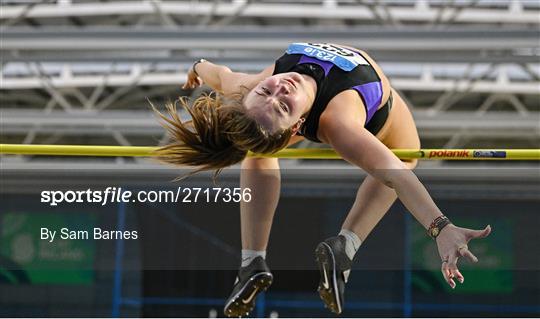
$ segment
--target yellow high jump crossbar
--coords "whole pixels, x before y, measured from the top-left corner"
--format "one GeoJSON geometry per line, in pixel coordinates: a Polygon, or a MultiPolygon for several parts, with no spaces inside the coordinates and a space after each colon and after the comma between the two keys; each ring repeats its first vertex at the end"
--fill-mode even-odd
{"type": "MultiPolygon", "coordinates": [[[[21,144],[0,144],[0,154],[62,156],[107,156],[114,157],[118,156],[131,157],[144,157],[157,156],[154,152],[159,147],[149,146],[108,146],[86,145],[43,145],[21,144]]],[[[393,149],[394,154],[401,159],[449,160],[540,160],[540,149],[422,149],[418,150],[410,149],[393,149]]],[[[272,157],[292,159],[342,159],[333,149],[296,149],[292,148],[282,150],[270,155],[263,155],[250,153],[248,156],[255,157],[272,157]]]]}

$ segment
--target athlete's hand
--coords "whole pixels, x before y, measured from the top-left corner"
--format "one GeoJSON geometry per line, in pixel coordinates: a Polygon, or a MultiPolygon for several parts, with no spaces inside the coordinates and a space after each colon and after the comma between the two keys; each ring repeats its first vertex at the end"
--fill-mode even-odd
{"type": "Polygon", "coordinates": [[[193,68],[190,68],[187,75],[187,79],[186,83],[181,88],[186,90],[189,89],[194,89],[202,85],[203,84],[203,80],[198,76],[196,74],[193,70],[193,68]]]}
{"type": "Polygon", "coordinates": [[[452,224],[449,224],[441,230],[440,234],[436,238],[438,249],[442,262],[441,270],[445,279],[453,290],[456,286],[454,279],[457,279],[460,283],[464,283],[464,278],[458,269],[457,264],[459,257],[465,257],[472,262],[477,262],[478,258],[472,254],[467,245],[470,240],[474,239],[487,237],[491,231],[491,227],[488,225],[484,230],[475,230],[458,227],[452,224]]]}

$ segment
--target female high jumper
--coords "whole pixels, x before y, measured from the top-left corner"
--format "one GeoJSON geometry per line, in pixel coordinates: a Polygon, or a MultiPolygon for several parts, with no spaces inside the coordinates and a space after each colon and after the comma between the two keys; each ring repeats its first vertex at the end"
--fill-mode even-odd
{"type": "Polygon", "coordinates": [[[463,256],[476,263],[477,259],[466,246],[471,239],[486,237],[491,231],[490,225],[482,230],[473,230],[454,226],[441,212],[412,170],[417,165],[417,160],[401,161],[391,152],[392,148],[419,149],[420,143],[414,120],[408,107],[374,60],[363,51],[341,45],[322,43],[292,43],[281,58],[258,74],[236,73],[225,66],[217,65],[203,59],[196,61],[188,73],[184,89],[192,89],[205,83],[217,93],[199,97],[190,107],[183,98],[179,102],[191,114],[191,121],[181,121],[173,104],[168,105],[168,116],[160,114],[173,141],[160,149],[161,160],[172,164],[195,166],[197,171],[214,169],[216,175],[225,167],[241,162],[241,187],[252,189],[252,200],[240,204],[242,248],[241,266],[231,294],[225,304],[224,313],[228,316],[245,316],[253,309],[256,296],[271,285],[273,277],[265,261],[266,251],[274,213],[279,199],[280,179],[278,158],[246,158],[248,151],[263,154],[272,153],[305,139],[328,144],[346,161],[363,169],[369,174],[360,186],[355,200],[337,236],[326,239],[316,247],[315,255],[321,276],[318,289],[321,299],[332,312],[340,314],[344,307],[344,291],[354,256],[362,243],[398,197],[436,242],[441,259],[441,272],[449,285],[455,289],[455,279],[463,284],[464,278],[457,266],[458,259],[463,256]]]}

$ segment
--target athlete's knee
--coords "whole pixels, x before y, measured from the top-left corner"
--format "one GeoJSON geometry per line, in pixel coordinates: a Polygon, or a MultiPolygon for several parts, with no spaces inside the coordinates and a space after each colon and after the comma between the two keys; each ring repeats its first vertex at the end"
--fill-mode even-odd
{"type": "Polygon", "coordinates": [[[278,158],[258,158],[248,157],[243,160],[242,165],[241,164],[242,169],[279,169],[279,163],[278,158]]]}

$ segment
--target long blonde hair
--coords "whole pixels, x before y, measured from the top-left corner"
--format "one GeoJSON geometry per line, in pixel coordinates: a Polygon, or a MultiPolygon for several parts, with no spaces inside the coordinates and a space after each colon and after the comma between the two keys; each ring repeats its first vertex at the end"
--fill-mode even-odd
{"type": "Polygon", "coordinates": [[[291,128],[273,134],[269,133],[251,117],[247,113],[242,103],[244,94],[236,94],[227,98],[215,93],[201,95],[190,106],[186,98],[179,98],[176,103],[166,103],[167,115],[162,114],[152,105],[154,110],[162,120],[162,125],[168,132],[171,142],[159,148],[156,152],[159,161],[176,165],[185,165],[197,167],[188,176],[204,170],[214,170],[214,180],[222,169],[242,161],[249,151],[261,154],[272,154],[285,147],[293,134],[291,128]],[[177,112],[177,103],[191,115],[191,120],[182,121],[177,112]]]}

